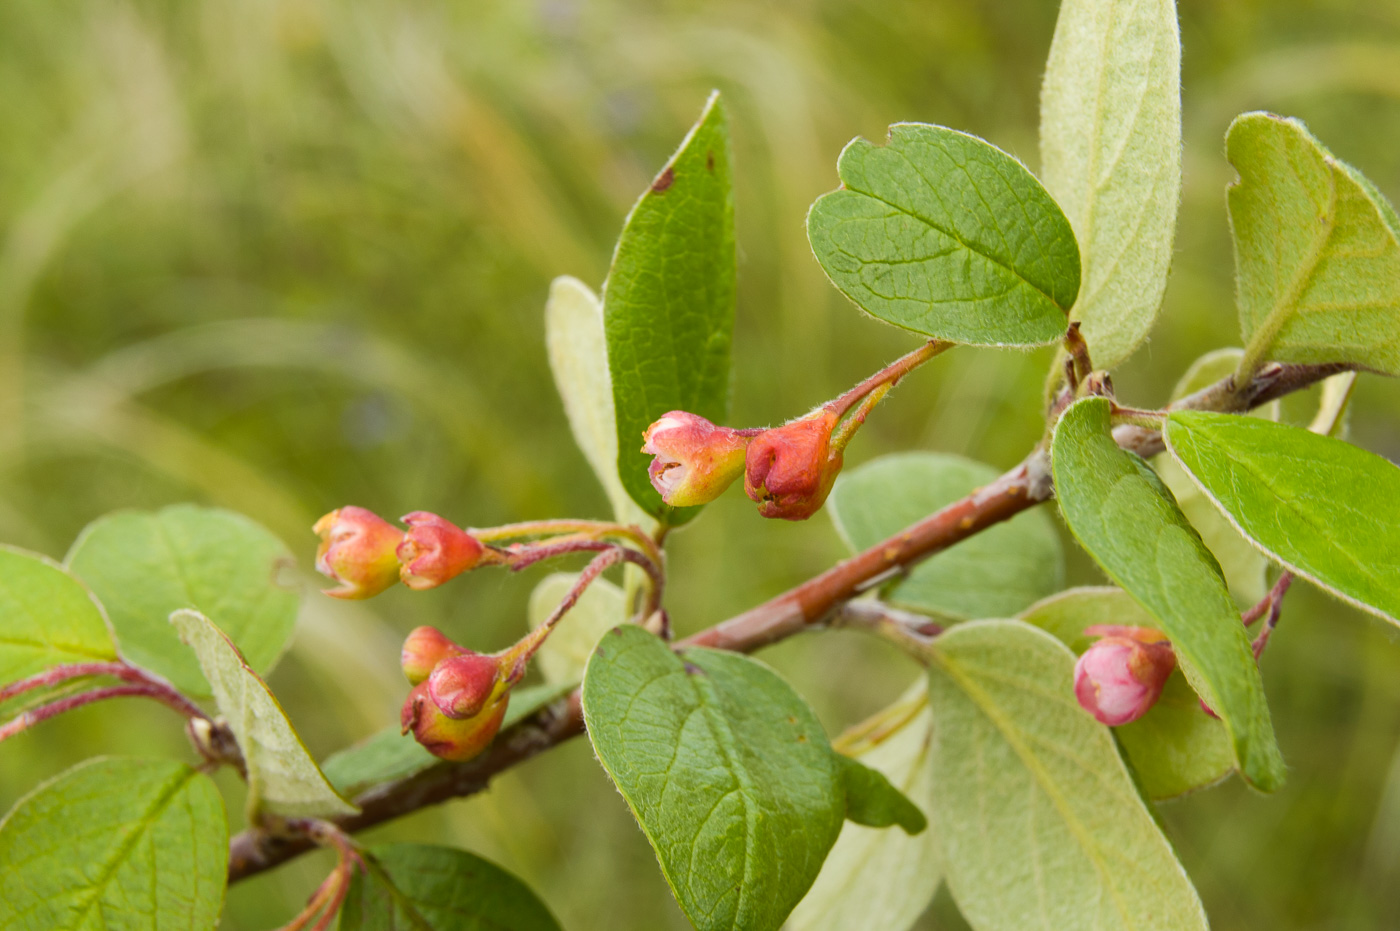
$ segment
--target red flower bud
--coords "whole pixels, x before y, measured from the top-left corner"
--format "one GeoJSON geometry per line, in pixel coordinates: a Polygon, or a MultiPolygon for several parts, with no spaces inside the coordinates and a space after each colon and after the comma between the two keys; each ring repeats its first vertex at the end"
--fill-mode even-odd
{"type": "Polygon", "coordinates": [[[749,439],[733,429],[715,425],[703,417],[683,411],[670,411],[644,431],[644,444],[641,451],[655,456],[649,468],[650,482],[669,506],[688,507],[705,504],[717,498],[743,471],[745,450],[749,439]]]}
{"type": "Polygon", "coordinates": [[[841,451],[832,448],[831,434],[839,418],[834,412],[822,408],[813,414],[759,434],[749,444],[746,457],[745,490],[749,497],[759,504],[759,513],[765,517],[804,521],[818,511],[826,499],[841,468],[843,457],[841,451]]]}
{"type": "Polygon", "coordinates": [[[347,506],[320,517],[312,531],[322,536],[315,563],[318,571],[340,584],[337,588],[323,590],[326,595],[348,599],[362,599],[371,597],[394,585],[399,579],[399,562],[396,552],[404,534],[391,524],[364,508],[347,506]]]}
{"type": "Polygon", "coordinates": [[[1086,628],[1085,634],[1102,637],[1081,656],[1075,666],[1075,695],[1080,704],[1104,725],[1117,726],[1136,720],[1148,711],[1158,700],[1166,681],[1176,664],[1174,652],[1162,632],[1147,628],[1105,625],[1086,628]]]}
{"type": "Polygon", "coordinates": [[[429,626],[421,626],[412,630],[405,640],[401,652],[401,666],[410,683],[414,685],[426,680],[436,666],[445,659],[465,653],[465,649],[452,641],[436,628],[429,626]]]}
{"type": "Polygon", "coordinates": [[[415,511],[400,519],[410,528],[397,550],[398,560],[402,563],[400,577],[404,584],[415,590],[429,589],[442,584],[459,574],[475,567],[482,561],[487,549],[473,536],[440,516],[425,511],[415,511]]]}
{"type": "Polygon", "coordinates": [[[458,655],[447,657],[437,664],[427,679],[428,693],[432,700],[443,713],[454,720],[475,717],[500,690],[502,679],[499,659],[467,650],[458,655]]]}
{"type": "Polygon", "coordinates": [[[510,691],[505,689],[475,716],[455,721],[443,713],[428,694],[429,683],[425,680],[413,688],[404,704],[401,713],[402,733],[413,732],[415,739],[430,752],[441,758],[460,762],[476,756],[489,744],[499,730],[508,706],[510,691]]]}

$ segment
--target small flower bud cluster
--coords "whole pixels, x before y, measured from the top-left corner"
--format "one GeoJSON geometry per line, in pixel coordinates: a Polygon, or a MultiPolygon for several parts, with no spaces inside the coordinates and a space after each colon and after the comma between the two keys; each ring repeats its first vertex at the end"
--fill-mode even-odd
{"type": "Polygon", "coordinates": [[[667,504],[676,507],[698,506],[714,500],[742,474],[746,491],[764,517],[803,521],[818,511],[826,499],[842,466],[842,452],[831,439],[839,417],[831,409],[820,408],[815,413],[769,430],[739,430],[714,425],[704,418],[682,411],[669,412],[645,430],[642,451],[655,457],[649,469],[652,484],[667,504]]]}
{"type": "Polygon", "coordinates": [[[1119,726],[1138,719],[1156,703],[1169,676],[1176,665],[1175,653],[1163,633],[1154,629],[1111,625],[1086,627],[1085,633],[1099,638],[1077,661],[1074,673],[1074,689],[1078,702],[1104,725],[1119,726]]]}
{"type": "Polygon", "coordinates": [[[433,754],[446,760],[463,761],[476,756],[489,744],[499,730],[509,703],[510,691],[522,671],[510,650],[502,654],[479,654],[455,643],[435,628],[424,626],[411,631],[403,646],[400,663],[412,687],[401,711],[402,733],[412,732],[416,740],[433,754]]]}
{"type": "Polygon", "coordinates": [[[500,557],[471,534],[437,515],[422,511],[411,512],[400,520],[409,528],[406,533],[363,507],[345,506],[321,517],[312,529],[322,538],[316,557],[316,569],[340,585],[324,591],[326,595],[346,599],[371,598],[400,582],[415,590],[431,589],[477,566],[500,561],[500,557]]]}

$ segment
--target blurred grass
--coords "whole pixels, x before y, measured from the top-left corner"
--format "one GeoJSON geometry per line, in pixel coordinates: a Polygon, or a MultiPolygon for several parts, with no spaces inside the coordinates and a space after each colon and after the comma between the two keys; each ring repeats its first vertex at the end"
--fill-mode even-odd
{"type": "MultiPolygon", "coordinates": [[[[238,508],[274,528],[310,566],[314,516],[346,502],[394,515],[422,507],[474,525],[549,516],[603,516],[606,502],[571,443],[546,366],[540,313],[550,278],[566,272],[600,285],[622,217],[716,85],[728,96],[736,129],[740,280],[733,422],[774,423],[829,397],[913,344],[911,337],[861,317],[824,280],[802,232],[806,205],[835,184],[835,154],[856,133],[879,139],[893,120],[929,120],[979,133],[1035,166],[1038,81],[1053,28],[1056,5],[1032,0],[685,2],[289,0],[80,0],[60,5],[24,0],[0,6],[0,536],[59,557],[84,523],[111,509],[195,499],[238,508]]],[[[1218,928],[1372,928],[1400,924],[1399,648],[1393,631],[1305,588],[1292,597],[1264,668],[1291,780],[1274,798],[1255,796],[1235,782],[1163,808],[1168,826],[1218,928]]],[[[1160,330],[1115,378],[1122,397],[1155,404],[1196,354],[1237,341],[1224,196],[1223,130],[1235,113],[1262,106],[1295,115],[1393,197],[1400,196],[1400,1],[1190,0],[1183,3],[1185,186],[1174,273],[1160,330]]],[[[581,741],[505,776],[485,796],[415,815],[373,836],[450,841],[497,860],[533,884],[570,929],[684,928],[641,835],[581,741]]],[[[364,606],[309,599],[295,648],[271,680],[319,756],[392,721],[402,692],[394,655],[404,630],[429,622],[480,648],[514,639],[533,580],[485,573],[424,596],[397,591],[364,606]]],[[[1048,355],[958,350],[909,380],[861,433],[850,462],[909,447],[961,452],[1007,467],[1039,436],[1037,400],[1048,355]]],[[[671,608],[682,632],[721,620],[829,566],[842,552],[825,517],[800,526],[762,521],[733,493],[672,541],[671,608]]],[[[0,809],[47,776],[92,753],[185,753],[182,736],[164,709],[128,706],[89,708],[0,747],[0,809]]],[[[768,651],[835,731],[896,695],[916,671],[880,645],[845,634],[795,639],[768,651]]],[[[224,928],[272,928],[298,908],[326,867],[307,859],[233,888],[224,928]]],[[[1354,437],[1391,458],[1400,457],[1400,390],[1372,377],[1356,393],[1354,437]]],[[[922,926],[959,927],[945,895],[922,926]]],[[[1071,581],[1095,578],[1087,559],[1071,556],[1071,581]]]]}

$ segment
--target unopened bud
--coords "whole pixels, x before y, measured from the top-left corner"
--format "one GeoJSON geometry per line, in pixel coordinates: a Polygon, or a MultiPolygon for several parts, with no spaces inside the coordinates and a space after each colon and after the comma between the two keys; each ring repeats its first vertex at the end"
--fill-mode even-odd
{"type": "Polygon", "coordinates": [[[464,719],[477,715],[498,692],[502,679],[499,658],[468,651],[461,654],[444,659],[433,669],[427,680],[429,696],[442,712],[452,719],[464,719]]]}
{"type": "Polygon", "coordinates": [[[401,652],[401,666],[410,684],[416,685],[428,678],[434,668],[445,659],[464,653],[465,649],[452,641],[436,628],[429,626],[421,626],[412,630],[405,640],[401,652]]]}
{"type": "Polygon", "coordinates": [[[821,409],[811,415],[759,434],[749,444],[746,457],[745,490],[749,497],[759,504],[759,512],[763,517],[793,520],[805,520],[817,512],[824,503],[841,468],[843,457],[841,452],[832,448],[831,434],[839,418],[831,410],[821,409]]]}
{"type": "Polygon", "coordinates": [[[1104,725],[1114,726],[1126,724],[1139,718],[1156,703],[1169,676],[1176,664],[1175,654],[1165,636],[1159,631],[1147,628],[1105,625],[1086,628],[1084,633],[1102,638],[1088,648],[1076,663],[1074,681],[1075,695],[1080,704],[1104,725]]]}
{"type": "Polygon", "coordinates": [[[399,560],[396,550],[403,538],[403,532],[365,508],[346,506],[320,517],[312,529],[322,537],[315,564],[318,571],[340,584],[337,588],[324,590],[324,594],[345,599],[365,599],[381,593],[399,581],[399,560]]]}
{"type": "Polygon", "coordinates": [[[676,507],[698,506],[714,500],[743,472],[746,448],[749,438],[730,428],[715,425],[703,417],[683,411],[671,411],[649,426],[644,433],[644,444],[640,451],[655,456],[648,470],[651,483],[667,504],[676,507]]]}
{"type": "Polygon", "coordinates": [[[443,759],[459,762],[470,759],[480,753],[491,741],[499,730],[508,706],[510,691],[506,688],[474,717],[457,720],[445,715],[428,694],[429,684],[425,680],[413,688],[403,706],[401,713],[402,734],[412,732],[416,740],[430,752],[443,759]]]}
{"type": "Polygon", "coordinates": [[[433,588],[480,564],[487,550],[475,537],[440,516],[425,511],[415,511],[400,519],[410,528],[397,548],[397,558],[401,564],[400,577],[404,584],[416,591],[433,588]]]}

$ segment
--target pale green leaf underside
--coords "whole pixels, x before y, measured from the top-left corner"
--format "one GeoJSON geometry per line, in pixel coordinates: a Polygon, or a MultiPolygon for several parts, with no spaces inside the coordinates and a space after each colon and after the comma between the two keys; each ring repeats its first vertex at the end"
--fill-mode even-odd
{"type": "Polygon", "coordinates": [[[339,931],[559,931],[559,925],[542,902],[519,878],[490,862],[467,852],[447,847],[401,843],[368,848],[368,876],[358,870],[354,875],[340,918],[339,931]]]}
{"type": "Polygon", "coordinates": [[[1181,412],[1170,415],[1165,433],[1169,451],[1205,493],[1249,540],[1290,569],[1361,608],[1400,624],[1400,469],[1386,459],[1339,440],[1298,428],[1250,418],[1201,412],[1181,412]]]}
{"type": "MultiPolygon", "coordinates": [[[[1049,516],[1038,510],[1025,512],[922,562],[884,595],[890,602],[953,619],[997,617],[1012,615],[1034,601],[1057,590],[1062,585],[1063,559],[1059,537],[1049,516]]],[[[884,456],[844,473],[833,488],[827,508],[840,535],[853,551],[863,551],[996,478],[998,472],[988,465],[946,453],[912,452],[884,456]]]]}
{"type": "Polygon", "coordinates": [[[217,925],[224,896],[228,855],[228,830],[222,798],[210,779],[178,761],[97,757],[72,768],[20,800],[0,825],[0,926],[9,931],[206,931],[217,925]]]}
{"type": "MultiPolygon", "coordinates": [[[[919,918],[933,899],[942,877],[938,841],[932,826],[912,837],[899,830],[869,828],[847,821],[812,888],[793,912],[786,927],[790,931],[905,931],[919,918]]],[[[879,771],[926,812],[931,811],[934,789],[929,761],[932,717],[925,700],[917,713],[875,747],[857,757],[861,763],[879,771]]],[[[915,687],[921,696],[927,688],[922,681],[915,687]]]]}
{"type": "Polygon", "coordinates": [[[1206,929],[1206,917],[1192,885],[1136,791],[1108,731],[1080,708],[1073,697],[1073,655],[1051,636],[1022,622],[993,620],[962,624],[937,639],[930,674],[930,705],[932,712],[933,828],[941,839],[948,885],[967,921],[979,931],[1022,931],[1027,928],[1162,931],[1206,929]]]}
{"type": "MultiPolygon", "coordinates": [[[[1171,798],[1216,783],[1234,771],[1234,756],[1225,726],[1202,711],[1197,697],[1181,674],[1174,671],[1157,703],[1141,719],[1116,729],[1117,737],[1133,766],[1144,792],[1152,799],[1171,798]]],[[[1128,593],[1113,587],[1072,588],[1035,604],[1020,615],[1021,619],[1054,635],[1079,655],[1096,639],[1083,634],[1085,627],[1097,625],[1156,626],[1156,622],[1128,593]]]]}
{"type": "Polygon", "coordinates": [[[863,310],[884,321],[928,336],[961,343],[1007,346],[1041,345],[1061,337],[1080,285],[1079,252],[1068,220],[1038,181],[1015,159],[980,138],[939,126],[903,122],[890,127],[889,141],[881,147],[859,138],[849,143],[837,161],[842,188],[818,198],[808,215],[808,237],[816,257],[834,284],[863,310]]]}
{"type": "MultiPolygon", "coordinates": [[[[374,786],[409,778],[436,766],[447,767],[453,765],[434,756],[395,725],[384,729],[354,745],[329,756],[320,767],[333,788],[345,797],[353,798],[374,786]]],[[[571,690],[568,686],[546,684],[513,689],[501,727],[502,731],[560,698],[571,690]]]]}
{"type": "Polygon", "coordinates": [[[1052,444],[1053,471],[1059,508],[1074,535],[1114,582],[1131,594],[1156,620],[1173,643],[1182,671],[1207,704],[1219,714],[1231,736],[1239,770],[1252,785],[1268,792],[1282,784],[1284,769],[1249,640],[1217,564],[1160,480],[1142,460],[1117,446],[1109,431],[1109,401],[1090,397],[1071,406],[1056,426],[1052,444]]]}
{"type": "Polygon", "coordinates": [[[721,651],[692,648],[679,657],[661,640],[635,626],[621,626],[602,639],[589,663],[583,687],[583,709],[593,747],[655,849],[663,872],[682,910],[699,931],[775,931],[810,887],[839,832],[844,812],[844,793],[834,756],[821,726],[805,703],[775,672],[753,659],[721,651]]]}
{"type": "Polygon", "coordinates": [[[245,664],[236,648],[211,621],[194,610],[175,611],[169,619],[181,638],[194,652],[219,709],[236,737],[247,767],[250,814],[262,810],[289,817],[320,817],[354,813],[359,810],[337,794],[315,763],[277,701],[262,679],[245,664]]]}
{"type": "Polygon", "coordinates": [[[1096,367],[1110,369],[1128,357],[1149,333],[1161,304],[1171,260],[1181,180],[1180,48],[1174,0],[1063,0],[1047,65],[1041,100],[1042,181],[1071,221],[1080,246],[1083,280],[1071,317],[1080,321],[1096,367]]]}
{"type": "MultiPolygon", "coordinates": [[[[625,601],[623,591],[605,579],[597,579],[588,588],[555,628],[536,655],[536,661],[547,682],[575,684],[579,682],[593,649],[601,637],[626,619],[625,601]]],[[[530,629],[537,628],[562,601],[579,577],[577,573],[555,573],[542,580],[531,593],[527,612],[530,629]]]]}
{"type": "Polygon", "coordinates": [[[640,452],[646,427],[671,410],[686,410],[720,424],[727,417],[736,274],[729,128],[717,91],[671,160],[632,209],[624,225],[603,292],[603,314],[616,422],[618,475],[629,494],[645,511],[670,524],[681,523],[698,513],[697,508],[675,510],[665,506],[646,475],[650,457],[640,452]]]}
{"type": "Polygon", "coordinates": [[[650,529],[651,519],[628,495],[618,475],[618,437],[601,302],[585,284],[570,276],[560,276],[552,282],[545,310],[545,339],[550,365],[574,439],[603,487],[618,521],[650,529]]]}
{"type": "Polygon", "coordinates": [[[283,543],[263,527],[241,515],[225,510],[178,504],[155,512],[119,512],[102,517],[85,528],[69,551],[66,562],[71,571],[89,585],[107,609],[124,655],[135,663],[165,676],[182,691],[204,698],[211,694],[194,657],[181,643],[167,619],[172,611],[188,607],[217,618],[253,669],[264,675],[276,662],[290,639],[297,613],[298,593],[277,583],[278,569],[292,564],[292,556],[283,543]]]}
{"type": "Polygon", "coordinates": [[[1335,158],[1299,121],[1261,112],[1238,116],[1227,133],[1227,156],[1241,177],[1227,192],[1237,271],[1237,295],[1242,333],[1254,359],[1302,363],[1346,362],[1389,374],[1400,374],[1400,221],[1384,197],[1352,167],[1335,158]]]}
{"type": "Polygon", "coordinates": [[[61,567],[45,557],[7,546],[0,546],[0,685],[16,681],[58,664],[113,661],[118,656],[101,607],[85,587],[61,567]]]}

